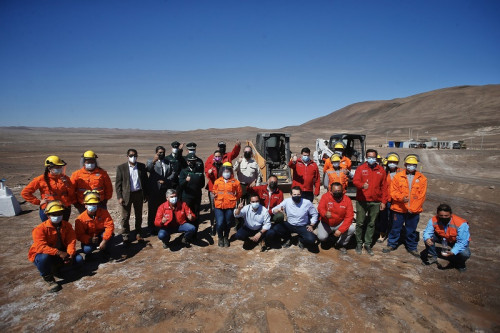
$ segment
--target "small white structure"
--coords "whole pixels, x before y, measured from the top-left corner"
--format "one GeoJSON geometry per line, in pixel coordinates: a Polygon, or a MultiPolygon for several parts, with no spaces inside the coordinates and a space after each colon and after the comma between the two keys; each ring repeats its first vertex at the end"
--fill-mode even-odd
{"type": "Polygon", "coordinates": [[[0,179],[0,216],[4,216],[8,217],[17,215],[21,212],[21,208],[15,197],[12,192],[5,184],[5,179],[0,179]]]}

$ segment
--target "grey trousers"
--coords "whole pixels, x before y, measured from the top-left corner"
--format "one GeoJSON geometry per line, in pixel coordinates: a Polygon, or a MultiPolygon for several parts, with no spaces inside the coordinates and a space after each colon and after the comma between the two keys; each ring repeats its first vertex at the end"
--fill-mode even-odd
{"type": "MultiPolygon", "coordinates": [[[[329,226],[328,223],[320,222],[317,229],[317,236],[320,242],[326,241],[329,235],[333,233],[338,229],[339,229],[343,222],[337,226],[333,227],[329,226]]],[[[336,244],[340,245],[344,247],[348,244],[352,236],[354,235],[356,227],[355,223],[352,223],[347,231],[340,235],[336,243],[336,244]]]]}

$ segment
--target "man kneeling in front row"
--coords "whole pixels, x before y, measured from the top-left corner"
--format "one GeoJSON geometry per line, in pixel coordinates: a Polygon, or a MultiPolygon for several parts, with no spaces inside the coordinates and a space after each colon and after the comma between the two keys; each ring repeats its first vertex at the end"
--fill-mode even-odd
{"type": "Polygon", "coordinates": [[[465,272],[466,268],[465,263],[471,254],[469,247],[470,235],[468,222],[464,219],[452,214],[452,210],[450,206],[446,204],[440,204],[437,209],[437,215],[430,219],[423,234],[423,239],[426,247],[427,257],[423,264],[429,265],[437,262],[437,258],[436,243],[441,243],[442,245],[440,253],[442,257],[450,262],[451,267],[455,267],[461,272],[465,272]]]}
{"type": "Polygon", "coordinates": [[[346,247],[355,231],[355,225],[352,224],[354,217],[353,207],[351,199],[344,194],[342,183],[335,182],[330,185],[330,191],[326,193],[322,196],[318,206],[318,210],[320,217],[320,222],[318,226],[318,234],[317,236],[320,242],[325,242],[331,233],[336,238],[335,246],[341,251],[342,255],[347,253],[346,247]]]}
{"type": "Polygon", "coordinates": [[[268,210],[260,204],[260,199],[258,195],[254,193],[250,195],[250,204],[245,206],[241,202],[234,211],[234,216],[237,218],[242,217],[244,220],[244,225],[239,229],[235,235],[236,239],[245,241],[248,239],[256,243],[264,239],[264,243],[260,251],[266,251],[268,240],[268,231],[271,227],[270,216],[268,210]]]}

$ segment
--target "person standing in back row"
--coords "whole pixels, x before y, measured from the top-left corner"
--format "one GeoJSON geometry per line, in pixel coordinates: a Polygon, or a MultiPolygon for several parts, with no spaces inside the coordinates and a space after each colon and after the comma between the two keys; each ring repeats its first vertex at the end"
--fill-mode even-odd
{"type": "Polygon", "coordinates": [[[364,242],[365,251],[373,257],[372,244],[375,227],[375,222],[381,210],[385,209],[387,197],[386,173],[382,166],[378,165],[376,160],[378,152],[373,149],[366,150],[366,162],[358,167],[353,178],[353,185],[357,188],[356,201],[356,241],[357,239],[356,253],[361,254],[364,242]]]}
{"type": "Polygon", "coordinates": [[[128,149],[127,153],[128,161],[118,166],[116,173],[115,188],[118,201],[121,207],[121,213],[122,217],[121,222],[123,230],[122,236],[124,243],[130,243],[129,239],[130,227],[129,222],[132,206],[134,207],[135,219],[135,225],[136,239],[143,242],[142,229],[142,216],[143,202],[146,202],[148,197],[147,186],[147,174],[145,164],[137,162],[138,154],[135,149],[128,149]]]}
{"type": "Polygon", "coordinates": [[[393,225],[388,237],[387,247],[383,249],[384,254],[390,252],[397,248],[401,234],[401,231],[404,225],[406,237],[405,242],[407,251],[412,255],[416,257],[421,257],[417,250],[418,240],[417,228],[420,214],[423,210],[423,205],[426,199],[427,179],[424,175],[417,170],[419,159],[417,155],[411,154],[406,156],[404,160],[406,169],[396,174],[391,183],[391,189],[390,194],[392,201],[391,209],[394,214],[393,221],[393,225]]]}
{"type": "Polygon", "coordinates": [[[291,159],[288,165],[293,172],[292,180],[293,178],[292,187],[300,186],[302,197],[312,202],[313,202],[315,196],[318,196],[320,192],[320,179],[318,165],[310,159],[310,148],[304,147],[301,151],[301,157],[299,160],[295,154],[291,159]]]}

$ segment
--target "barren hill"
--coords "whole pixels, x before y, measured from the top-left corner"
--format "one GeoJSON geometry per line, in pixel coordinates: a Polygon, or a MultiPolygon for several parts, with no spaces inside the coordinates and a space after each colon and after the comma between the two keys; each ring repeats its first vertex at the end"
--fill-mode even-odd
{"type": "Polygon", "coordinates": [[[310,141],[322,136],[326,138],[331,134],[341,132],[364,133],[369,135],[369,141],[373,143],[374,139],[383,143],[387,135],[389,139],[401,140],[408,139],[410,127],[413,132],[413,138],[434,137],[445,140],[450,139],[456,139],[465,140],[470,146],[470,140],[477,144],[484,132],[485,147],[492,146],[500,137],[500,85],[487,85],[485,86],[464,86],[441,89],[402,98],[398,98],[391,100],[369,101],[352,104],[325,116],[314,119],[299,126],[288,127],[284,129],[293,133],[304,131],[304,139],[310,141]]]}

